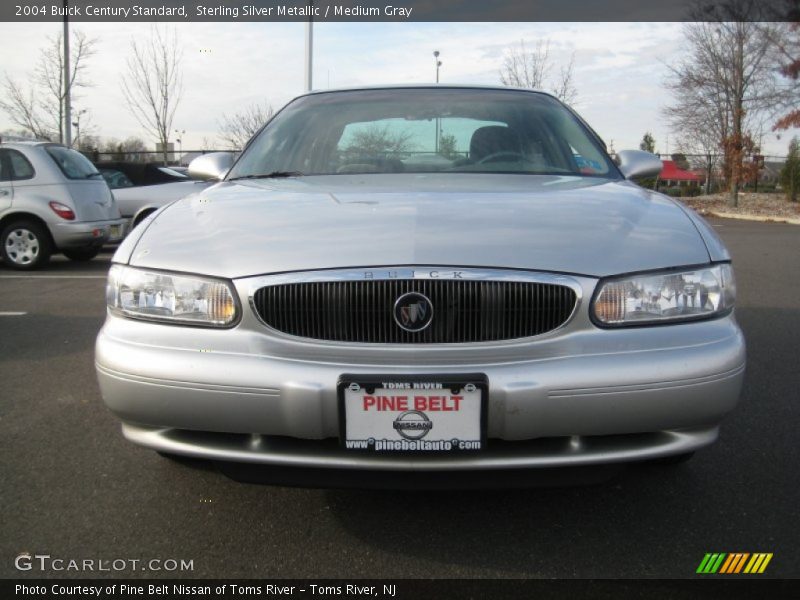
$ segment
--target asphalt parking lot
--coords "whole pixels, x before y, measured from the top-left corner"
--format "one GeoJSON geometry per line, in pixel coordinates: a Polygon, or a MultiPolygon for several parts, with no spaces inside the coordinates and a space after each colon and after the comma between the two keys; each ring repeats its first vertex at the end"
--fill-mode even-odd
{"type": "MultiPolygon", "coordinates": [[[[800,226],[715,219],[714,224],[734,255],[739,290],[737,312],[748,342],[748,370],[741,405],[726,421],[719,442],[679,467],[632,466],[604,484],[509,491],[409,492],[303,489],[242,484],[231,481],[212,468],[180,465],[123,441],[117,422],[101,403],[94,373],[92,344],[104,318],[104,276],[111,256],[108,252],[84,266],[56,257],[46,270],[27,276],[0,265],[0,436],[2,524],[0,539],[0,577],[78,576],[68,572],[19,573],[13,559],[23,551],[66,558],[193,559],[194,571],[167,575],[199,577],[548,577],[692,577],[705,552],[774,552],[766,577],[800,577],[800,504],[798,434],[800,401],[800,226]]],[[[122,571],[119,576],[158,576],[163,573],[122,571]]]]}

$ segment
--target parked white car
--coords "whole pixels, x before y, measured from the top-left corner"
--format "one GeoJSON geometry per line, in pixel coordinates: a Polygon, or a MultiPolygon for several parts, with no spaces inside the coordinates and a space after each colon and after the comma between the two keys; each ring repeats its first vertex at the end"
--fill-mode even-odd
{"type": "Polygon", "coordinates": [[[72,260],[85,261],[95,257],[104,243],[119,241],[125,236],[125,223],[107,184],[92,163],[80,153],[63,145],[46,142],[16,142],[0,144],[0,255],[6,266],[16,269],[27,270],[42,267],[54,252],[60,252],[72,260]]]}
{"type": "Polygon", "coordinates": [[[95,165],[103,176],[113,193],[121,213],[126,220],[129,231],[135,227],[156,210],[174,201],[206,188],[210,183],[206,181],[195,180],[171,168],[151,163],[117,162],[100,163],[95,165]]]}

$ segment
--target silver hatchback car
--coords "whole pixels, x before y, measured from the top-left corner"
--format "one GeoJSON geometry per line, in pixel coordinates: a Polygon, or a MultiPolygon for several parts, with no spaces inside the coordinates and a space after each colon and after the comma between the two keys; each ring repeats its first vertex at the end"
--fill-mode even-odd
{"type": "Polygon", "coordinates": [[[575,113],[548,94],[504,88],[425,86],[314,92],[293,100],[256,135],[233,166],[226,155],[200,157],[191,170],[223,181],[161,209],[130,234],[114,257],[107,288],[108,317],[96,343],[96,366],[103,397],[131,441],[165,453],[330,473],[406,472],[400,479],[451,472],[479,474],[497,471],[657,459],[680,460],[716,440],[722,419],[737,404],[745,368],[745,344],[734,314],[735,287],[730,256],[710,225],[679,202],[630,181],[660,173],[659,158],[639,151],[620,152],[618,165],[609,157],[601,140],[575,113]]]}
{"type": "Polygon", "coordinates": [[[15,269],[28,270],[40,267],[46,263],[53,252],[61,252],[72,260],[86,261],[95,257],[104,243],[120,241],[124,236],[125,222],[122,218],[109,188],[104,179],[88,159],[78,152],[62,145],[43,142],[0,143],[0,251],[4,264],[15,269]]]}

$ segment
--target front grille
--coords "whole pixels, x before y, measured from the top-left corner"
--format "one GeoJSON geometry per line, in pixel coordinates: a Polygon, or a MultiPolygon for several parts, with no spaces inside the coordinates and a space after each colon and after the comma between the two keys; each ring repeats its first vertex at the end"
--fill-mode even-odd
{"type": "Polygon", "coordinates": [[[462,343],[507,340],[538,335],[560,327],[572,314],[577,300],[575,292],[569,287],[551,283],[492,281],[395,279],[385,280],[288,283],[263,287],[256,291],[253,298],[254,308],[264,322],[276,330],[299,337],[344,342],[400,344],[407,343],[462,343]],[[434,316],[429,326],[420,332],[409,332],[398,326],[394,316],[394,306],[399,296],[409,292],[421,293],[430,299],[434,316]]]}

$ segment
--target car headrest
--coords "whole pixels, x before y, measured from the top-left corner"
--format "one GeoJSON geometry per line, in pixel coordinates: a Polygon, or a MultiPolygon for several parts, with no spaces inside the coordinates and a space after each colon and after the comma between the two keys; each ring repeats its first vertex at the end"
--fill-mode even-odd
{"type": "Polygon", "coordinates": [[[478,161],[490,155],[500,152],[508,152],[521,153],[521,143],[516,132],[508,127],[502,126],[486,126],[478,129],[473,133],[470,143],[470,159],[474,161],[478,161]]]}

